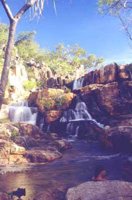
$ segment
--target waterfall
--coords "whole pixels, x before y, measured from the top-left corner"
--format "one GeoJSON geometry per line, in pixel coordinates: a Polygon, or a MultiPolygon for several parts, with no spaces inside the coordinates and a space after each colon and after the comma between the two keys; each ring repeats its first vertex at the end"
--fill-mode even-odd
{"type": "Polygon", "coordinates": [[[79,102],[76,104],[75,111],[75,120],[87,120],[85,119],[89,120],[92,120],[92,118],[89,112],[88,112],[86,104],[83,102],[79,102]]]}
{"type": "Polygon", "coordinates": [[[75,109],[70,109],[64,112],[62,118],[61,116],[60,122],[70,122],[75,121],[88,120],[92,120],[92,118],[89,112],[88,112],[86,104],[83,102],[78,102],[76,105],[75,109]]]}
{"type": "Polygon", "coordinates": [[[73,85],[73,90],[79,89],[83,87],[83,85],[84,77],[80,77],[82,78],[78,78],[74,80],[73,85]]]}
{"type": "Polygon", "coordinates": [[[76,70],[75,79],[73,83],[73,90],[78,89],[83,87],[84,76],[83,78],[83,76],[85,73],[84,65],[80,65],[80,67],[76,70]]]}
{"type": "Polygon", "coordinates": [[[15,122],[24,122],[30,124],[34,124],[34,125],[36,124],[37,112],[37,108],[33,107],[28,107],[28,102],[26,101],[20,101],[22,102],[18,102],[10,105],[9,108],[9,117],[10,121],[15,122]]]}
{"type": "Polygon", "coordinates": [[[92,125],[97,127],[101,129],[103,129],[104,125],[98,122],[94,119],[92,117],[88,111],[87,107],[85,103],[86,102],[80,101],[76,103],[75,109],[70,109],[64,112],[62,118],[61,116],[60,122],[65,123],[67,123],[66,132],[67,134],[71,135],[75,134],[77,136],[79,132],[79,129],[80,123],[92,123],[92,125]]]}

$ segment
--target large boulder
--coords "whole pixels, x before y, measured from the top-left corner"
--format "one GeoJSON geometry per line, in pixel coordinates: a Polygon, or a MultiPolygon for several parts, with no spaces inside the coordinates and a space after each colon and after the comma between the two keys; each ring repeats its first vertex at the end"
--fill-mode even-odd
{"type": "Polygon", "coordinates": [[[66,195],[66,199],[69,200],[131,200],[132,198],[132,183],[120,181],[103,181],[95,182],[89,181],[91,182],[86,182],[79,185],[75,187],[68,189],[68,191],[66,195]]]}
{"type": "Polygon", "coordinates": [[[43,134],[41,130],[40,130],[38,126],[30,124],[24,123],[19,123],[15,125],[19,128],[20,135],[23,136],[31,136],[32,138],[39,139],[43,134]]]}
{"type": "Polygon", "coordinates": [[[28,99],[29,104],[30,106],[35,105],[38,107],[39,111],[43,113],[44,112],[48,110],[63,109],[67,108],[70,104],[75,95],[76,94],[74,94],[70,92],[66,92],[65,94],[64,90],[60,89],[53,89],[49,88],[51,89],[45,89],[35,92],[31,93],[28,99]]]}
{"type": "Polygon", "coordinates": [[[99,82],[100,84],[104,84],[112,82],[115,82],[117,78],[117,65],[115,64],[108,64],[110,65],[106,65],[103,69],[102,67],[99,71],[99,78],[100,76],[99,82]]]}
{"type": "Polygon", "coordinates": [[[132,81],[125,81],[119,84],[118,82],[112,82],[104,85],[102,84],[93,84],[86,86],[81,89],[80,90],[80,94],[82,99],[87,105],[88,109],[91,113],[93,116],[96,115],[100,116],[100,114],[103,118],[103,114],[105,116],[117,116],[127,114],[131,114],[132,112],[132,81]]]}
{"type": "Polygon", "coordinates": [[[100,136],[100,139],[104,147],[109,148],[110,148],[115,151],[118,152],[127,152],[132,153],[132,126],[119,126],[115,127],[110,127],[106,128],[105,133],[100,136]]]}
{"type": "Polygon", "coordinates": [[[111,115],[114,115],[119,113],[120,107],[122,104],[122,102],[120,98],[119,87],[117,82],[113,82],[108,84],[107,84],[102,87],[103,88],[99,87],[95,92],[96,96],[98,104],[99,104],[101,108],[105,110],[105,111],[111,115]]]}

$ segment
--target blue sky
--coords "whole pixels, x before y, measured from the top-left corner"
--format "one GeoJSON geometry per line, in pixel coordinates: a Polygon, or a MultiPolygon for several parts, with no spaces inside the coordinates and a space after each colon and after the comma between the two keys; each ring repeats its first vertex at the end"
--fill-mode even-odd
{"type": "MultiPolygon", "coordinates": [[[[119,20],[114,17],[110,16],[104,16],[98,13],[97,0],[56,0],[57,14],[56,16],[55,14],[51,0],[47,0],[45,6],[43,14],[39,19],[37,18],[29,21],[29,12],[25,14],[19,23],[17,30],[17,33],[24,31],[32,31],[37,30],[36,39],[42,48],[53,49],[59,43],[63,43],[66,45],[79,44],[83,48],[90,54],[94,54],[101,57],[105,58],[107,63],[113,62],[122,63],[127,63],[132,62],[132,48],[124,32],[121,27],[119,20]]],[[[14,13],[26,0],[20,0],[18,6],[18,0],[7,0],[12,9],[14,13]]],[[[0,22],[8,23],[7,17],[3,10],[3,9],[0,3],[0,22]]]]}

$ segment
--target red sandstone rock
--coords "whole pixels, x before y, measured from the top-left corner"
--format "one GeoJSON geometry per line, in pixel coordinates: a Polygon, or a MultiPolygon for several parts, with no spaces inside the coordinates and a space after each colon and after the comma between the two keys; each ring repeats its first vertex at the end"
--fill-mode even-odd
{"type": "Polygon", "coordinates": [[[114,64],[108,64],[110,65],[106,65],[103,69],[102,67],[99,71],[99,81],[95,83],[97,83],[104,84],[112,82],[115,82],[117,78],[117,66],[114,64]]]}
{"type": "Polygon", "coordinates": [[[47,123],[50,123],[58,119],[58,117],[59,119],[62,113],[62,111],[58,110],[50,110],[52,111],[47,111],[45,114],[45,119],[47,123]]]}

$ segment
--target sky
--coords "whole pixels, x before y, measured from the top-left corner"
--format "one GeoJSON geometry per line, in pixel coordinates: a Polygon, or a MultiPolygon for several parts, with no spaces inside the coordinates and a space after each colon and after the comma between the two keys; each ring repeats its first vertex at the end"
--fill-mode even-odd
{"type": "MultiPolygon", "coordinates": [[[[22,18],[18,25],[17,29],[17,33],[25,31],[36,31],[36,39],[42,48],[52,50],[60,43],[67,45],[72,45],[77,44],[86,50],[88,54],[94,54],[99,57],[103,57],[107,63],[116,62],[120,64],[123,63],[128,63],[132,62],[132,47],[119,21],[116,17],[105,15],[101,15],[98,10],[97,0],[56,0],[57,15],[55,12],[53,7],[52,0],[45,0],[45,6],[44,11],[42,16],[38,18],[31,19],[30,12],[27,12],[22,18]]],[[[7,0],[7,2],[14,14],[15,14],[25,1],[26,0],[17,1],[19,0],[7,0]]],[[[8,19],[0,3],[0,23],[9,23],[8,19]]]]}

